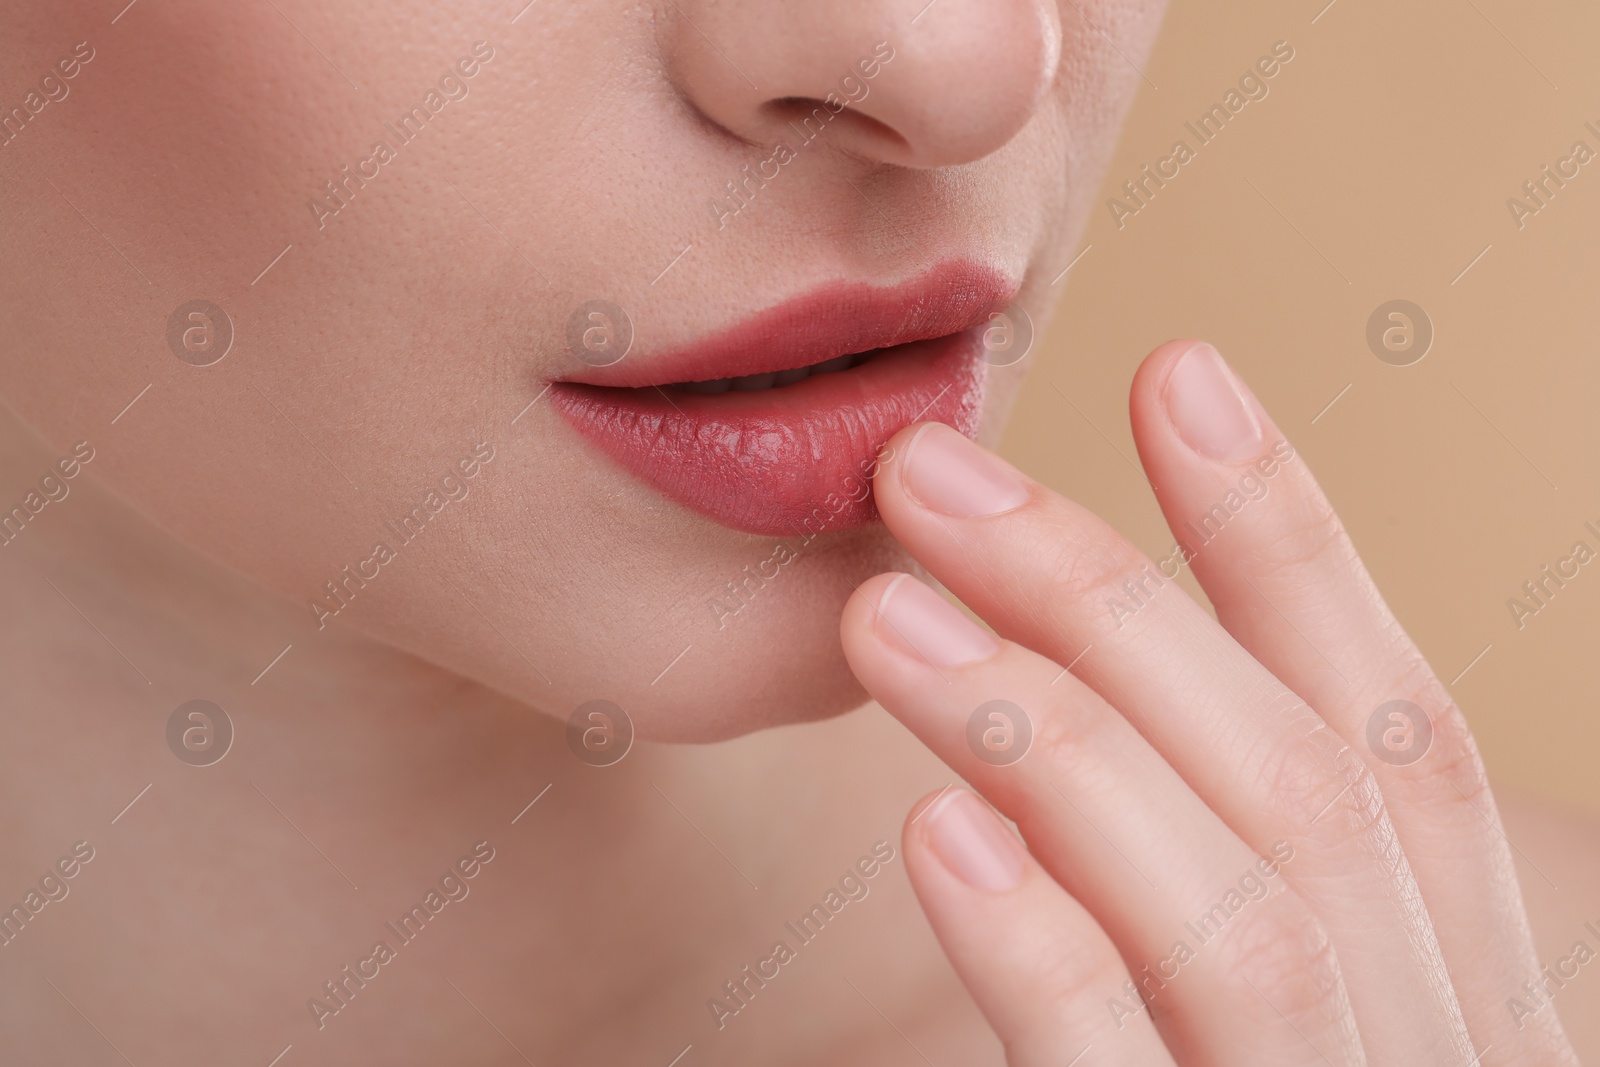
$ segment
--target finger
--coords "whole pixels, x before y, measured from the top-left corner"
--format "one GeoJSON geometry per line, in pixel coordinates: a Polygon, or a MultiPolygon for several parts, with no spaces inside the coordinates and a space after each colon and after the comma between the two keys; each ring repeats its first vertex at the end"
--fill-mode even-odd
{"type": "Polygon", "coordinates": [[[1126,960],[1137,986],[1106,1007],[1119,1017],[1147,1002],[1178,1061],[1272,1066],[1364,1063],[1348,998],[1324,928],[1277,875],[1295,856],[1287,842],[1277,842],[1270,857],[1255,856],[1203,803],[1133,728],[1089,688],[1037,653],[993,638],[926,586],[908,575],[882,575],[864,583],[843,614],[841,633],[847,658],[868,691],[1015,822],[1043,867],[1096,918],[1126,960]]]}
{"type": "Polygon", "coordinates": [[[1208,345],[1184,341],[1162,346],[1145,361],[1134,381],[1131,405],[1136,443],[1166,518],[1225,628],[1262,664],[1314,707],[1366,760],[1375,774],[1439,936],[1474,1043],[1514,1062],[1577,1063],[1552,1011],[1526,1016],[1507,1010],[1507,1000],[1525,998],[1522,981],[1540,973],[1513,864],[1477,750],[1463,716],[1381,597],[1315,478],[1255,398],[1208,345]]]}
{"type": "Polygon", "coordinates": [[[1080,1062],[1168,1066],[1174,1062],[1152,1025],[1148,1013],[1131,1009],[1119,1016],[1107,1010],[1107,1003],[1125,1001],[1129,976],[1115,947],[1087,911],[1051,880],[989,808],[969,791],[954,788],[919,806],[904,828],[903,840],[909,877],[938,939],[965,985],[1005,1046],[1010,1067],[1053,1067],[1080,1062]]]}
{"type": "Polygon", "coordinates": [[[1466,1062],[1472,1058],[1464,1023],[1444,975],[1443,957],[1370,771],[1309,707],[1257,662],[1147,558],[1090,512],[1034,483],[948,427],[928,423],[899,434],[891,443],[898,460],[879,471],[874,496],[887,525],[920,562],[1006,637],[1067,664],[1131,721],[1204,801],[1258,854],[1287,839],[1299,857],[1285,875],[1327,928],[1338,956],[1368,1054],[1375,1062],[1466,1062]]]}

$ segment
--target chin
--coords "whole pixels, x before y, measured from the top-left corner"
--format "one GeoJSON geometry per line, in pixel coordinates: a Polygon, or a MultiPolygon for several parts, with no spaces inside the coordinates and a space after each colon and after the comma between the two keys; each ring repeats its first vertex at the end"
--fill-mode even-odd
{"type": "Polygon", "coordinates": [[[610,593],[565,601],[570,618],[596,624],[585,647],[569,645],[565,659],[594,666],[587,680],[603,691],[535,701],[563,718],[592,698],[608,700],[627,713],[637,738],[679,742],[714,742],[773,726],[822,719],[859,707],[867,698],[845,662],[837,631],[842,608],[859,583],[878,573],[912,566],[877,516],[870,490],[894,434],[917,421],[939,421],[977,438],[991,407],[991,370],[1011,364],[995,337],[1010,338],[1021,275],[975,254],[951,258],[897,280],[848,273],[801,283],[762,309],[725,318],[698,332],[660,338],[634,352],[629,314],[600,300],[582,304],[564,357],[548,361],[550,438],[588,510],[579,519],[599,543],[639,547],[620,569],[616,557],[593,559],[594,573],[610,573],[610,593]]]}
{"type": "MultiPolygon", "coordinates": [[[[715,610],[707,597],[692,601],[665,595],[653,611],[660,628],[613,635],[607,644],[616,649],[637,648],[667,632],[674,637],[665,654],[656,655],[646,670],[615,671],[616,662],[599,663],[592,680],[603,696],[627,712],[639,740],[682,743],[707,743],[731,739],[762,729],[829,718],[861,707],[869,698],[848,668],[839,638],[839,619],[845,602],[862,581],[885,570],[915,566],[882,525],[875,522],[857,530],[819,537],[802,547],[797,539],[754,539],[733,568],[721,557],[714,572],[727,577],[742,574],[743,601],[722,597],[723,611],[715,610]],[[797,547],[793,559],[767,568],[764,579],[748,561],[766,560],[785,542],[797,547]],[[633,680],[619,686],[619,672],[633,680]],[[681,658],[666,666],[681,649],[681,658]]],[[[587,698],[577,697],[554,705],[547,698],[535,701],[542,710],[564,720],[587,698]]],[[[649,621],[647,608],[635,615],[649,621]]]]}
{"type": "MultiPolygon", "coordinates": [[[[821,642],[792,650],[789,654],[745,665],[723,664],[688,676],[680,693],[641,695],[630,711],[638,739],[652,742],[703,744],[729,740],[768,728],[828,719],[854,710],[868,702],[868,695],[850,671],[835,638],[833,648],[821,647],[821,642]]],[[[832,629],[837,630],[836,619],[828,620],[832,629]]]]}

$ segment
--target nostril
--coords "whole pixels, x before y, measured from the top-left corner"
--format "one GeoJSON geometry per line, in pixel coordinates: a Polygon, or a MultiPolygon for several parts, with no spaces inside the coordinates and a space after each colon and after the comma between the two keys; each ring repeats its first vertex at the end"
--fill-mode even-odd
{"type": "Polygon", "coordinates": [[[801,115],[807,115],[820,108],[831,112],[826,102],[817,98],[801,96],[788,96],[769,101],[762,107],[768,117],[780,121],[787,121],[801,115]]]}
{"type": "Polygon", "coordinates": [[[867,142],[877,150],[903,154],[909,151],[909,142],[892,127],[852,107],[850,101],[833,96],[832,101],[802,96],[789,96],[768,101],[761,107],[764,117],[773,122],[786,124],[800,141],[796,148],[810,143],[831,127],[841,126],[848,135],[837,139],[850,142],[859,150],[862,142],[867,142]]]}
{"type": "MultiPolygon", "coordinates": [[[[1057,0],[954,0],[930,5],[920,0],[673,0],[663,40],[666,82],[716,128],[749,148],[802,150],[832,145],[834,163],[926,170],[967,165],[997,152],[1026,128],[1056,84],[1062,51],[1062,10],[1057,0]],[[907,28],[900,15],[926,7],[928,17],[907,28]],[[877,35],[895,23],[906,32],[892,40],[877,35]]],[[[1156,9],[1157,0],[1145,0],[1133,7],[1156,9]]],[[[790,153],[773,151],[780,167],[790,153]]],[[[763,180],[778,172],[765,162],[763,180]]]]}

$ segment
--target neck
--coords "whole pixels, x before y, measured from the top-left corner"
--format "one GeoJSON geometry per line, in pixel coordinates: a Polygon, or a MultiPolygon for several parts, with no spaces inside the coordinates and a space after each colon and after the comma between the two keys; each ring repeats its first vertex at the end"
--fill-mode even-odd
{"type": "MultiPolygon", "coordinates": [[[[880,717],[856,717],[707,748],[641,744],[614,768],[584,766],[566,748],[563,724],[341,626],[283,650],[304,628],[299,607],[192,552],[81,475],[0,551],[9,637],[0,649],[8,712],[0,721],[0,803],[13,815],[0,845],[0,909],[21,901],[78,841],[93,850],[58,900],[49,900],[0,949],[0,958],[26,956],[58,986],[30,985],[36,1018],[57,1018],[65,995],[139,1063],[159,1051],[173,1063],[173,990],[183,988],[187,1014],[220,1021],[193,1034],[195,1060],[241,1032],[271,1056],[286,1045],[345,1050],[343,1062],[430,1063],[443,1054],[415,1021],[445,1009],[451,1059],[520,1063],[480,1011],[537,1060],[565,1053],[618,1062],[693,1042],[774,1062],[811,1062],[841,1042],[872,1050],[877,1015],[849,1018],[775,1057],[773,1037],[820,996],[835,999],[838,974],[883,966],[878,953],[894,952],[895,985],[938,1003],[953,990],[921,928],[897,865],[823,937],[719,1030],[705,1005],[754,961],[877,839],[898,844],[898,822],[912,795],[946,777],[880,717]],[[194,699],[220,706],[234,736],[220,761],[183,760],[167,728],[176,708],[194,699]],[[620,1001],[634,1006],[638,1025],[605,1025],[620,1001]]],[[[0,427],[0,486],[18,498],[57,457],[13,423],[0,427]]],[[[42,1057],[54,1038],[43,1024],[22,1045],[42,1057]]]]}

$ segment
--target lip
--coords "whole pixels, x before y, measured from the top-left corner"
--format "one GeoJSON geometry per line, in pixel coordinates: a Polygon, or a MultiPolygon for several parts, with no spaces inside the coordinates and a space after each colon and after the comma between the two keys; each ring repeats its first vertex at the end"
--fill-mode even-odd
{"type": "Polygon", "coordinates": [[[581,376],[551,382],[553,403],[576,431],[629,472],[668,497],[730,528],[763,535],[811,535],[857,528],[879,521],[869,488],[883,444],[900,429],[916,421],[940,421],[974,437],[981,417],[986,376],[982,328],[1009,301],[1017,286],[996,269],[955,260],[892,287],[835,282],[781,303],[694,344],[652,354],[636,354],[609,368],[583,368],[581,376]],[[763,391],[708,394],[676,388],[685,383],[796,369],[864,351],[872,355],[860,365],[763,391]]]}

